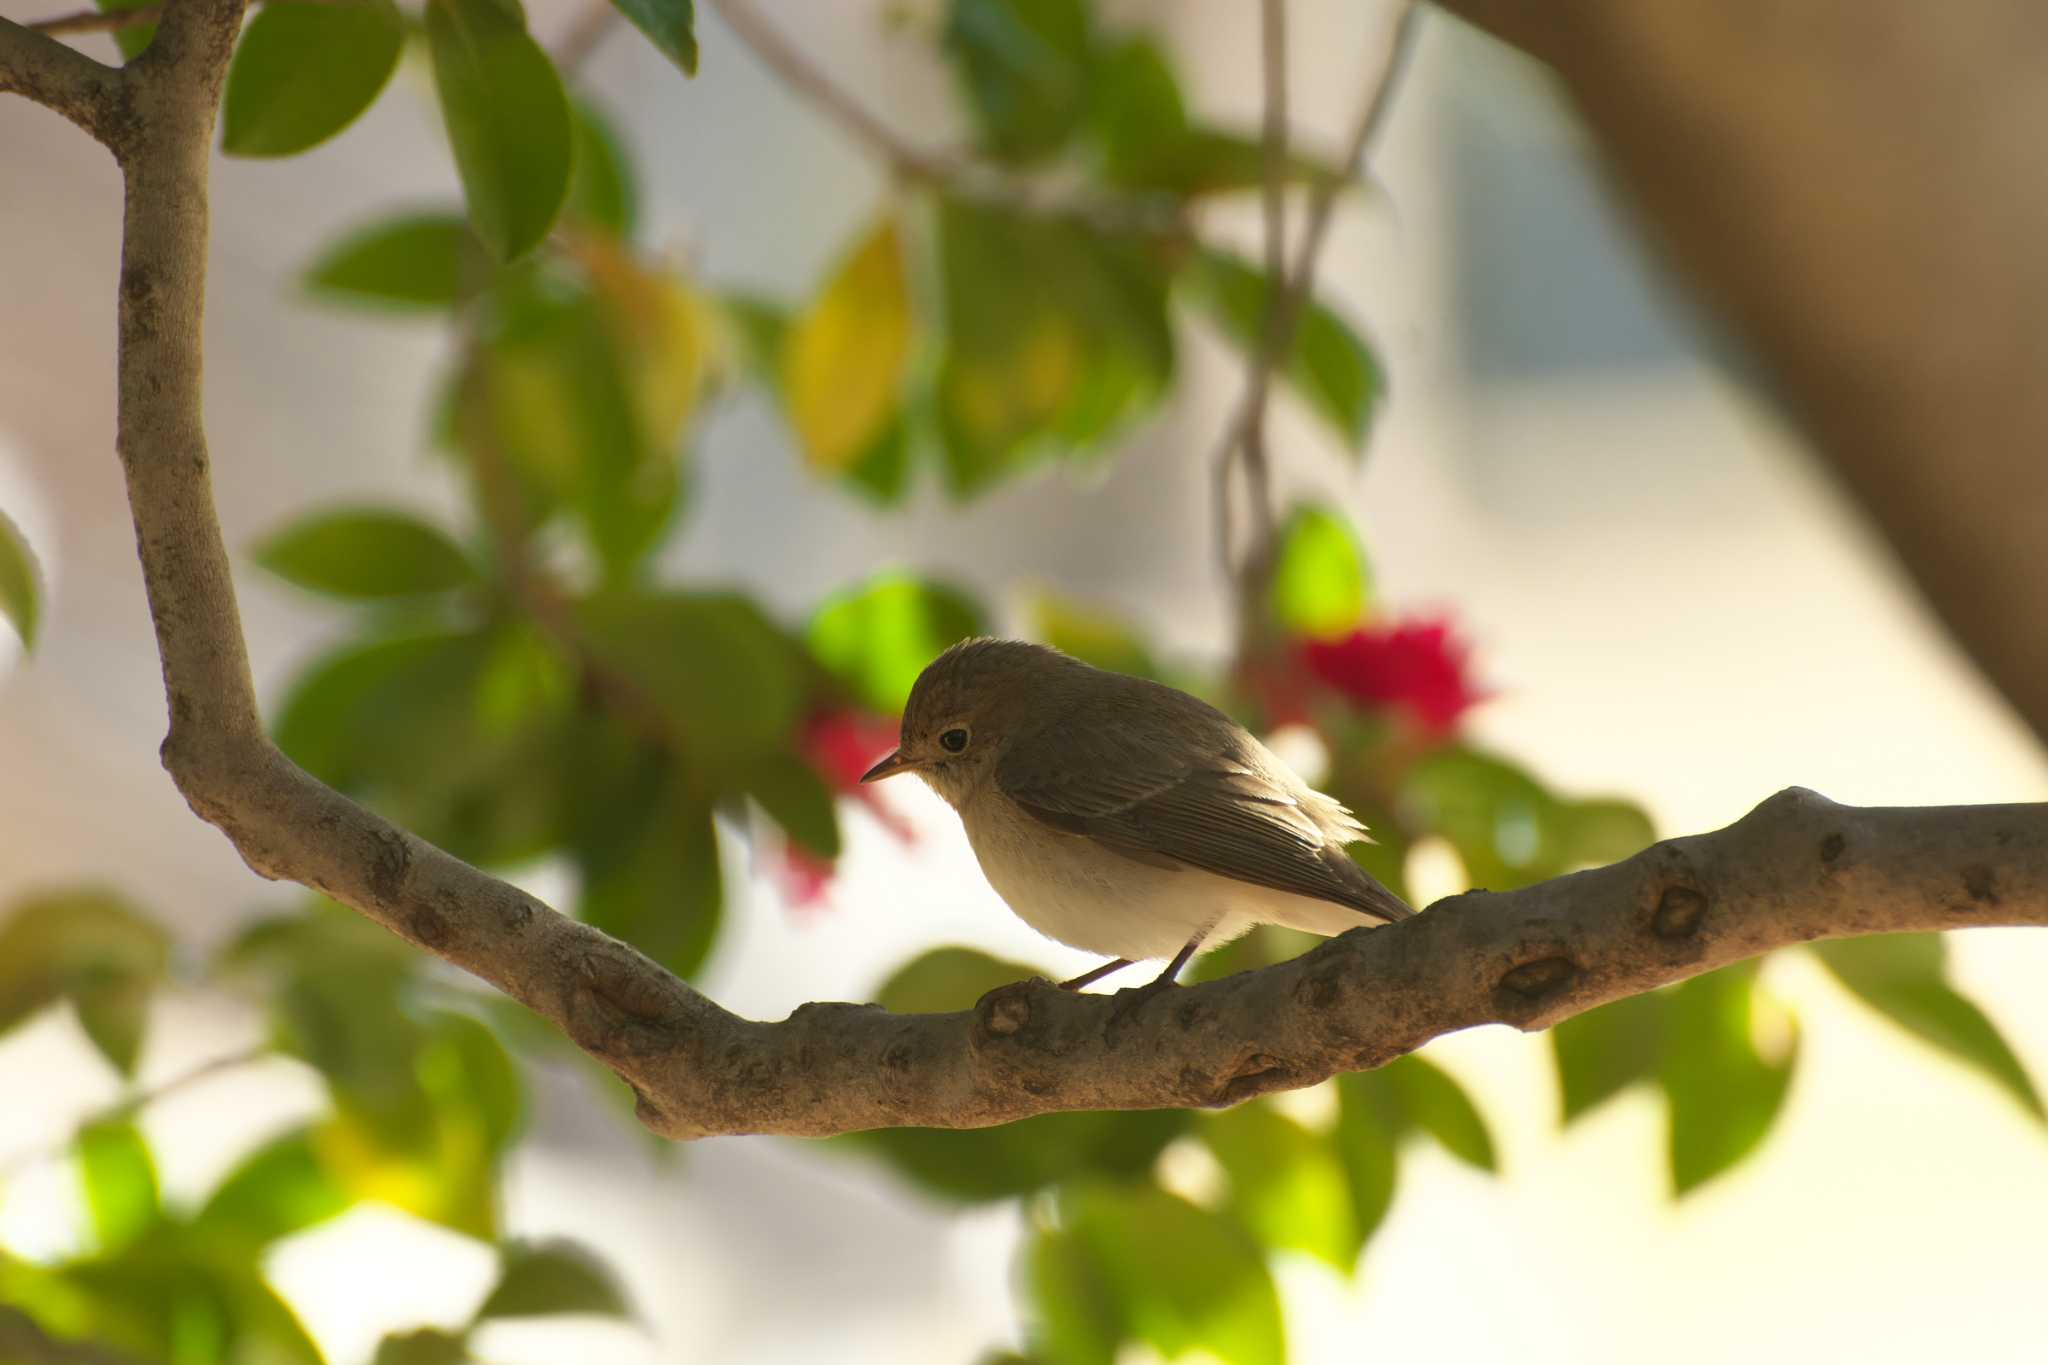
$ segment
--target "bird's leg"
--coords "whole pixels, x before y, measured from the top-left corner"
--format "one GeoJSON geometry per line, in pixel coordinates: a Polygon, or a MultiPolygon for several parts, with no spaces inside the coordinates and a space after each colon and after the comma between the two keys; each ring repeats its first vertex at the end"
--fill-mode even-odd
{"type": "Polygon", "coordinates": [[[1069,980],[1059,983],[1059,989],[1076,991],[1106,976],[1132,964],[1130,959],[1118,958],[1069,980]]]}
{"type": "Polygon", "coordinates": [[[1122,1019],[1156,995],[1174,986],[1179,973],[1198,950],[1213,927],[1209,925],[1200,930],[1184,945],[1161,973],[1151,981],[1133,990],[1118,992],[1118,1003],[1113,1015],[1113,1021],[1122,1019]]]}

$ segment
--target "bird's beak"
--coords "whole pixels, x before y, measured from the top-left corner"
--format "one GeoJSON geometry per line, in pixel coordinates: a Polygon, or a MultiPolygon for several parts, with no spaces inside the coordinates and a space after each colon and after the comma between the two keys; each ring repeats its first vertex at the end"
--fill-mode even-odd
{"type": "Polygon", "coordinates": [[[899,748],[892,751],[869,769],[859,780],[864,784],[878,781],[915,767],[915,763],[904,755],[903,751],[899,748]]]}

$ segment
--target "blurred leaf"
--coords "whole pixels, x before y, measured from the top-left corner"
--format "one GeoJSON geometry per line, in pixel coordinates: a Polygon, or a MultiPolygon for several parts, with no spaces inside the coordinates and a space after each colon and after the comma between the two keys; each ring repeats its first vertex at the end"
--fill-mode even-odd
{"type": "Polygon", "coordinates": [[[944,1013],[972,1009],[985,994],[999,987],[1043,976],[1042,970],[963,947],[931,948],[897,969],[875,994],[875,1001],[894,1013],[944,1013]]]}
{"type": "MultiPolygon", "coordinates": [[[[153,19],[147,22],[123,25],[112,33],[124,62],[132,61],[149,46],[156,32],[157,24],[153,19]]],[[[96,7],[101,13],[112,14],[149,7],[156,0],[95,0],[96,7]]]]}
{"type": "Polygon", "coordinates": [[[880,435],[855,457],[845,473],[844,480],[848,486],[886,506],[900,501],[907,489],[911,439],[906,417],[899,413],[880,435]]]}
{"type": "Polygon", "coordinates": [[[617,811],[622,827],[610,847],[578,849],[584,884],[578,912],[584,920],[634,945],[680,977],[690,977],[702,966],[716,937],[723,903],[723,885],[711,806],[678,776],[669,780],[652,802],[636,811],[617,811]]]}
{"type": "Polygon", "coordinates": [[[1129,627],[1115,618],[1054,595],[1042,594],[1033,599],[1030,633],[1041,641],[1094,666],[1127,675],[1157,679],[1159,674],[1146,648],[1129,627]]]}
{"type": "Polygon", "coordinates": [[[1172,375],[1175,354],[1166,314],[1163,266],[1140,242],[1103,236],[1075,221],[1031,216],[948,198],[939,207],[939,253],[946,345],[936,382],[937,418],[945,448],[949,486],[959,496],[970,495],[1054,452],[1082,453],[1102,445],[1122,423],[1157,400],[1172,375]]]}
{"type": "Polygon", "coordinates": [[[1266,1248],[1300,1250],[1320,1259],[1348,1274],[1363,1244],[1352,1215],[1349,1177],[1335,1142],[1313,1133],[1267,1105],[1253,1103],[1204,1118],[1197,1129],[1230,1178],[1231,1194],[1228,1206],[1266,1248]]]}
{"type": "Polygon", "coordinates": [[[1469,1165],[1494,1173],[1498,1168],[1494,1145],[1484,1118],[1464,1090],[1448,1073],[1419,1057],[1411,1055],[1400,1058],[1384,1069],[1384,1074],[1397,1086],[1408,1116],[1414,1124],[1430,1134],[1446,1150],[1469,1165]]]}
{"type": "Polygon", "coordinates": [[[792,754],[770,754],[747,768],[743,782],[746,791],[792,840],[810,852],[828,860],[838,857],[842,845],[833,796],[813,768],[792,754]]]}
{"type": "Polygon", "coordinates": [[[1082,0],[953,0],[945,34],[945,48],[958,67],[962,90],[977,120],[984,146],[999,159],[1024,162],[1042,159],[1060,150],[1079,127],[1088,109],[1092,38],[1088,9],[1082,0]]]}
{"type": "Polygon", "coordinates": [[[1568,1019],[1552,1028],[1549,1035],[1560,1081],[1562,1123],[1569,1124],[1629,1086],[1656,1078],[1670,1025],[1670,996],[1663,991],[1624,998],[1568,1019]]]}
{"type": "Polygon", "coordinates": [[[1621,861],[1641,851],[1656,840],[1655,827],[1646,811],[1632,802],[1613,799],[1595,799],[1565,804],[1560,812],[1563,829],[1561,841],[1567,863],[1598,866],[1621,861]]]}
{"type": "Polygon", "coordinates": [[[267,537],[254,551],[256,562],[287,581],[307,590],[349,599],[372,599],[445,591],[477,583],[478,573],[460,547],[438,528],[410,514],[389,509],[365,508],[317,512],[267,537]]]}
{"type": "Polygon", "coordinates": [[[452,307],[482,289],[494,268],[483,246],[464,219],[444,214],[416,214],[389,218],[359,229],[332,246],[310,269],[305,281],[310,290],[346,301],[395,308],[436,310],[452,307]]]}
{"type": "MultiPolygon", "coordinates": [[[[1122,188],[1187,196],[1260,188],[1264,184],[1265,156],[1262,139],[1190,124],[1176,78],[1164,51],[1149,37],[1140,35],[1123,38],[1105,53],[1096,72],[1092,130],[1102,146],[1104,178],[1122,188]]],[[[1343,175],[1341,170],[1292,153],[1283,162],[1284,178],[1296,182],[1343,175]]]]}
{"type": "Polygon", "coordinates": [[[1053,1229],[1041,1228],[1028,1244],[1028,1286],[1036,1321],[1029,1327],[1034,1358],[1065,1365],[1114,1365],[1125,1333],[1123,1313],[1114,1288],[1098,1270],[1094,1250],[1075,1237],[1053,1229]]]}
{"type": "Polygon", "coordinates": [[[0,615],[12,624],[27,650],[32,650],[35,642],[40,609],[40,576],[35,558],[23,536],[10,518],[0,512],[0,615]]]}
{"type": "Polygon", "coordinates": [[[1669,1032],[1658,1075],[1670,1109],[1669,1156],[1675,1194],[1683,1195],[1737,1164],[1760,1144],[1782,1108],[1797,1057],[1797,1026],[1792,1024],[1785,1055],[1776,1059],[1764,1057],[1753,1040],[1755,964],[1754,960],[1694,978],[1670,991],[1669,1032]]]}
{"type": "Polygon", "coordinates": [[[1041,1233],[1032,1259],[1039,1276],[1034,1296],[1043,1320],[1084,1350],[1081,1359],[1103,1359],[1101,1343],[1112,1320],[1118,1340],[1142,1342],[1169,1359],[1200,1349],[1231,1365],[1279,1365],[1285,1358],[1284,1332],[1277,1293],[1259,1248],[1230,1221],[1153,1186],[1080,1185],[1062,1192],[1059,1228],[1041,1233]],[[1086,1318],[1051,1300],[1048,1290],[1063,1291],[1091,1307],[1086,1318]],[[1072,1252],[1046,1251],[1046,1241],[1071,1242],[1072,1252]]]}
{"type": "Polygon", "coordinates": [[[1347,520],[1339,513],[1323,506],[1307,505],[1293,509],[1281,531],[1271,587],[1272,611],[1277,621],[1292,634],[1312,638],[1326,638],[1346,634],[1360,623],[1370,607],[1371,590],[1363,552],[1347,520]]]}
{"type": "Polygon", "coordinates": [[[1373,1073],[1351,1073],[1338,1077],[1340,1112],[1334,1140],[1346,1173],[1355,1232],[1361,1246],[1379,1229],[1391,1207],[1398,1177],[1400,1126],[1389,1118],[1380,1095],[1385,1083],[1374,1084],[1373,1073]]]}
{"type": "Polygon", "coordinates": [[[958,590],[898,573],[884,573],[823,603],[813,616],[806,632],[812,655],[869,709],[885,717],[899,714],[919,673],[946,647],[985,630],[978,606],[958,590]]]}
{"type": "Polygon", "coordinates": [[[1103,147],[1105,177],[1119,185],[1156,184],[1163,169],[1177,160],[1189,131],[1187,116],[1177,80],[1165,53],[1151,37],[1135,35],[1122,38],[1104,52],[1097,74],[1092,126],[1103,147]]]}
{"type": "MultiPolygon", "coordinates": [[[[1312,297],[1298,313],[1284,378],[1314,412],[1354,450],[1362,450],[1373,416],[1386,390],[1383,374],[1371,349],[1338,314],[1312,297]]],[[[1265,343],[1269,291],[1263,273],[1231,254],[1207,249],[1196,256],[1182,276],[1188,300],[1207,313],[1229,339],[1249,356],[1261,353],[1265,343]]]]}
{"type": "Polygon", "coordinates": [[[574,152],[572,170],[563,211],[563,218],[599,227],[619,238],[631,237],[637,218],[638,197],[625,149],[614,128],[592,105],[580,99],[572,101],[574,152]]]}
{"type": "Polygon", "coordinates": [[[750,599],[734,594],[621,591],[599,595],[584,603],[580,612],[590,644],[607,664],[635,680],[654,700],[693,762],[713,772],[732,772],[753,761],[781,751],[802,704],[804,660],[800,650],[750,599]]]}
{"type": "Polygon", "coordinates": [[[441,107],[477,234],[499,261],[523,256],[546,236],[562,207],[570,177],[573,135],[569,107],[559,77],[544,50],[527,35],[519,8],[502,0],[427,0],[426,27],[441,107]]]}
{"type": "Polygon", "coordinates": [[[260,1248],[339,1214],[350,1205],[350,1197],[319,1159],[308,1129],[300,1128],[273,1139],[242,1160],[217,1187],[195,1218],[195,1226],[237,1244],[260,1248]]]}
{"type": "Polygon", "coordinates": [[[458,1123],[473,1129],[484,1151],[494,1156],[508,1150],[524,1124],[526,1107],[525,1085],[519,1070],[490,1026],[467,1014],[438,1009],[425,1016],[422,1045],[414,1064],[417,1078],[436,1109],[444,1128],[458,1123]]]}
{"type": "Polygon", "coordinates": [[[1456,847],[1474,887],[1504,892],[1563,872],[1569,860],[1560,829],[1564,819],[1559,801],[1524,770],[1502,759],[1462,746],[1447,746],[1424,757],[1409,771],[1401,795],[1402,804],[1417,826],[1442,834],[1456,847]]]}
{"type": "Polygon", "coordinates": [[[386,0],[324,0],[320,3],[273,0],[254,12],[237,45],[227,77],[221,114],[224,152],[242,156],[282,156],[304,151],[341,131],[370,106],[396,69],[405,33],[397,10],[386,0]]]}
{"type": "Polygon", "coordinates": [[[463,1365],[469,1361],[466,1334],[457,1334],[434,1328],[418,1328],[408,1331],[388,1334],[380,1340],[371,1365],[463,1365]]]}
{"type": "Polygon", "coordinates": [[[499,1280],[475,1316],[479,1320],[565,1314],[593,1314],[617,1317],[630,1317],[631,1311],[615,1276],[595,1253],[573,1241],[559,1240],[545,1243],[510,1242],[500,1249],[501,1267],[499,1280]]]}
{"type": "Polygon", "coordinates": [[[1984,1011],[1946,981],[1946,942],[1937,934],[1871,936],[1815,942],[1811,948],[1844,986],[1896,1024],[1993,1080],[2036,1120],[2048,1120],[2039,1095],[2020,1060],[1984,1011]]]}
{"type": "Polygon", "coordinates": [[[319,659],[294,682],[277,714],[274,737],[289,757],[330,786],[373,801],[385,815],[458,856],[473,862],[510,863],[535,855],[555,843],[559,803],[554,783],[563,756],[557,736],[571,700],[559,660],[545,649],[520,646],[519,635],[531,629],[513,621],[496,630],[373,637],[319,659]]]}
{"type": "Polygon", "coordinates": [[[829,474],[845,471],[886,432],[900,410],[911,345],[912,315],[899,228],[894,216],[885,216],[846,254],[814,300],[786,331],[782,364],[783,395],[787,410],[812,469],[829,474]]]}
{"type": "Polygon", "coordinates": [[[81,1130],[75,1144],[83,1193],[91,1220],[96,1245],[103,1253],[119,1250],[143,1235],[161,1218],[157,1173],[151,1153],[139,1130],[130,1121],[120,1120],[95,1123],[81,1130]]]}
{"type": "Polygon", "coordinates": [[[149,994],[167,973],[169,944],[162,930],[115,892],[88,887],[35,896],[16,903],[0,928],[0,1033],[61,998],[71,998],[88,1036],[118,1071],[131,1074],[141,1045],[149,994]]]}
{"type": "Polygon", "coordinates": [[[790,310],[775,300],[744,292],[728,292],[718,298],[719,317],[732,340],[732,349],[739,366],[751,378],[772,384],[780,383],[782,357],[792,319],[790,310]]]}
{"type": "Polygon", "coordinates": [[[613,0],[616,6],[663,54],[667,56],[687,75],[695,76],[698,65],[698,47],[694,32],[694,0],[613,0]]]}

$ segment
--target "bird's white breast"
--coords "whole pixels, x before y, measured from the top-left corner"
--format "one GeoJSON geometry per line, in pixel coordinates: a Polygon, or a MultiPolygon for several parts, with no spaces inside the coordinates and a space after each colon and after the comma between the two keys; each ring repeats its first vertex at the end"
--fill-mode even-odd
{"type": "Polygon", "coordinates": [[[1065,944],[1111,957],[1169,959],[1196,934],[1205,930],[1204,948],[1218,947],[1261,921],[1280,924],[1327,936],[1372,922],[1348,907],[1261,887],[1193,869],[1158,866],[1117,854],[1085,836],[1061,833],[1026,814],[1006,798],[985,791],[961,806],[962,823],[986,877],[1014,912],[1038,931],[1065,944]]]}

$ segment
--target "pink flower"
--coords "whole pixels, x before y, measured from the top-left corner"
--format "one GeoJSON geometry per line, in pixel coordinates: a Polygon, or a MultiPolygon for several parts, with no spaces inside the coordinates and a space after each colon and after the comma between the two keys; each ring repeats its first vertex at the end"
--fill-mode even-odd
{"type": "Polygon", "coordinates": [[[1423,618],[1358,629],[1348,636],[1330,641],[1303,641],[1298,648],[1304,665],[1323,683],[1358,704],[1404,707],[1427,729],[1441,735],[1454,729],[1462,714],[1486,695],[1467,677],[1468,645],[1453,636],[1448,620],[1423,618]]]}

